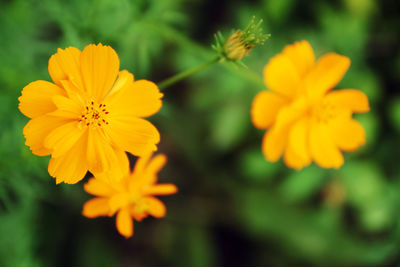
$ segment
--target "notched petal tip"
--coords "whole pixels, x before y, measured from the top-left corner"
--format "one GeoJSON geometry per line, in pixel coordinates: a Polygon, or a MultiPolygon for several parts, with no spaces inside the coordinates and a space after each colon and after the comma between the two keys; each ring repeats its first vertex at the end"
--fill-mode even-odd
{"type": "Polygon", "coordinates": [[[30,83],[24,87],[19,98],[18,97],[19,104],[18,106],[20,111],[26,116],[30,118],[35,118],[50,112],[55,111],[56,107],[52,101],[52,96],[63,95],[64,93],[62,89],[56,85],[50,82],[42,80],[38,80],[30,83]]]}
{"type": "Polygon", "coordinates": [[[61,85],[61,80],[67,80],[72,79],[78,86],[78,87],[82,88],[82,83],[81,79],[82,79],[80,71],[80,65],[79,58],[81,54],[80,50],[74,47],[68,47],[64,49],[58,48],[56,53],[51,56],[48,63],[48,71],[50,76],[55,84],[61,85]]]}
{"type": "Polygon", "coordinates": [[[84,86],[89,95],[96,101],[100,103],[111,89],[117,78],[119,71],[120,63],[119,58],[115,50],[111,46],[96,45],[92,44],[85,47],[80,56],[80,69],[84,86]]]}

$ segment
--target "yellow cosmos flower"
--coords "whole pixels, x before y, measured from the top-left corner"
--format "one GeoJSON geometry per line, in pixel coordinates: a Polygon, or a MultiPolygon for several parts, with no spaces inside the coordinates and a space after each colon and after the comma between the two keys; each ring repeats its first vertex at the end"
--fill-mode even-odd
{"type": "Polygon", "coordinates": [[[149,215],[158,218],[164,217],[166,213],[166,207],[160,200],[154,197],[154,195],[169,195],[177,192],[176,186],[172,184],[157,184],[157,174],[166,162],[166,157],[161,154],[151,159],[151,155],[146,156],[139,158],[132,173],[126,168],[124,177],[118,182],[107,183],[105,177],[100,177],[91,178],[84,186],[85,191],[98,197],[89,200],[84,204],[82,214],[89,218],[93,218],[101,216],[112,216],[117,212],[116,221],[116,226],[119,233],[127,238],[133,235],[133,219],[140,221],[149,215]]]}
{"type": "Polygon", "coordinates": [[[262,149],[267,160],[275,162],[283,155],[285,163],[290,167],[300,169],[314,161],[320,166],[326,168],[339,168],[344,162],[342,151],[354,151],[361,145],[365,144],[365,133],[361,124],[352,118],[353,113],[369,112],[368,100],[365,94],[358,90],[352,89],[346,89],[331,91],[340,81],[350,66],[350,59],[344,56],[333,53],[324,54],[316,63],[312,48],[307,41],[301,41],[285,47],[283,51],[271,59],[264,69],[264,82],[271,91],[262,91],[254,99],[251,110],[252,122],[258,129],[269,129],[263,138],[262,149]]]}
{"type": "Polygon", "coordinates": [[[112,48],[101,44],[96,45],[90,44],[82,52],[73,46],[60,50],[50,58],[48,67],[49,73],[54,83],[41,80],[33,82],[25,87],[19,100],[19,108],[22,113],[31,119],[25,127],[23,131],[27,144],[35,155],[42,156],[51,155],[48,169],[51,176],[56,177],[56,182],[75,183],[81,180],[88,170],[93,173],[100,173],[108,171],[119,172],[129,165],[126,151],[138,156],[146,154],[157,149],[156,145],[160,139],[159,131],[149,122],[143,119],[157,112],[162,107],[161,99],[162,95],[155,84],[146,80],[134,81],[133,75],[125,70],[119,71],[120,64],[118,56],[112,48]]]}

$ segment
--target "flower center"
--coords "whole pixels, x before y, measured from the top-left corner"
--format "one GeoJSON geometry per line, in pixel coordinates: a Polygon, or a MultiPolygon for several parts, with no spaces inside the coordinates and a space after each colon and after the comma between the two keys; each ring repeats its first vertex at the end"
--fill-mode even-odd
{"type": "Polygon", "coordinates": [[[337,115],[338,111],[335,105],[326,101],[323,101],[321,104],[316,106],[313,111],[313,114],[317,121],[321,123],[327,123],[331,120],[335,118],[337,115]]]}
{"type": "Polygon", "coordinates": [[[80,122],[84,125],[88,127],[101,127],[102,125],[106,125],[110,123],[107,120],[108,112],[105,104],[98,104],[93,101],[91,101],[85,108],[83,112],[79,121],[80,122]]]}
{"type": "Polygon", "coordinates": [[[131,203],[130,205],[130,209],[133,215],[136,220],[140,221],[146,217],[148,216],[149,210],[149,206],[147,202],[141,199],[135,203],[131,203]]]}

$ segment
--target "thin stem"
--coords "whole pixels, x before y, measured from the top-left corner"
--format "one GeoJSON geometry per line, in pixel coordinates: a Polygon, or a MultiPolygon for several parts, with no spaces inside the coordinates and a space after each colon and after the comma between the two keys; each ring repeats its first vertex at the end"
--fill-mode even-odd
{"type": "MultiPolygon", "coordinates": [[[[188,38],[180,32],[170,27],[157,24],[147,23],[146,26],[151,27],[153,31],[157,32],[161,35],[168,39],[173,40],[179,45],[180,45],[181,49],[185,49],[192,54],[194,53],[200,58],[208,58],[215,54],[208,49],[200,45],[188,38]]],[[[262,79],[260,74],[247,69],[233,67],[231,64],[221,64],[221,67],[236,74],[237,75],[255,84],[257,87],[264,88],[265,86],[262,79]]]]}
{"type": "Polygon", "coordinates": [[[200,71],[217,62],[221,58],[218,56],[211,60],[200,65],[194,67],[183,72],[177,74],[163,81],[158,84],[158,87],[162,90],[168,87],[173,84],[178,82],[187,77],[200,71]]]}

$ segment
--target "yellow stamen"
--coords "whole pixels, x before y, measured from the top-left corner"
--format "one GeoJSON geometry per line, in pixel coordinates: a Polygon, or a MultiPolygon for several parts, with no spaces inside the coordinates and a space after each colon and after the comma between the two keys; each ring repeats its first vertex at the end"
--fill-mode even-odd
{"type": "Polygon", "coordinates": [[[326,123],[333,119],[337,116],[337,111],[338,113],[336,106],[329,102],[325,101],[324,101],[319,105],[318,105],[314,108],[313,113],[314,117],[316,118],[318,122],[326,123]]]}

